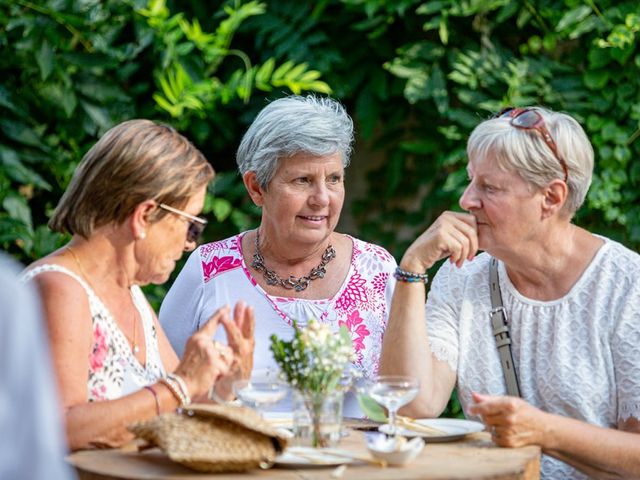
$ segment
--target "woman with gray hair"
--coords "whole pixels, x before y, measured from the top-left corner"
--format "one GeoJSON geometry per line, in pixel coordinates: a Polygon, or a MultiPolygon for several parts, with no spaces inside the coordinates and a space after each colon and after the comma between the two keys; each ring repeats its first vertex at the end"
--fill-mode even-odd
{"type": "MultiPolygon", "coordinates": [[[[244,183],[253,202],[263,210],[259,227],[224,240],[201,246],[192,254],[162,304],[160,319],[174,347],[180,352],[184,347],[185,341],[219,305],[242,299],[256,309],[254,370],[258,375],[277,368],[269,348],[271,334],[284,338],[292,336],[294,320],[303,326],[312,317],[336,330],[343,325],[350,331],[356,356],[354,366],[368,377],[376,372],[394,283],[393,274],[396,264],[392,256],[382,248],[335,231],[344,201],[344,169],[348,165],[353,137],[353,124],[342,105],[330,98],[290,96],[273,101],[262,110],[244,135],[237,153],[237,161],[244,183]]],[[[345,405],[345,413],[352,415],[358,414],[357,402],[350,398],[345,405]]],[[[278,408],[286,408],[284,401],[278,408]]]]}
{"type": "Polygon", "coordinates": [[[381,372],[413,375],[421,380],[420,394],[405,410],[412,416],[434,417],[440,415],[456,385],[465,416],[483,420],[499,446],[541,445],[543,451],[542,478],[634,477],[640,474],[640,300],[640,256],[620,244],[571,224],[571,219],[584,200],[593,172],[593,150],[581,126],[570,116],[540,108],[512,108],[480,124],[470,135],[467,148],[469,183],[460,200],[460,206],[469,213],[444,212],[407,250],[401,261],[381,362],[381,372]],[[426,270],[448,256],[431,285],[425,309],[426,270]]]}

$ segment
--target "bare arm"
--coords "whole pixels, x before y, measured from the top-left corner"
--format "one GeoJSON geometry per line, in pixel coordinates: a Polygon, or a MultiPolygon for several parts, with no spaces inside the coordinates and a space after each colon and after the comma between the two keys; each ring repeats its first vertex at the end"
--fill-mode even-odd
{"type": "Polygon", "coordinates": [[[578,420],[541,411],[521,399],[507,396],[499,397],[474,394],[475,405],[471,409],[472,413],[481,415],[486,425],[492,428],[493,439],[499,445],[505,447],[517,447],[534,444],[541,446],[544,453],[559,459],[595,478],[620,479],[640,478],[640,422],[633,418],[619,424],[618,430],[596,426],[578,420]]]}
{"type": "MultiPolygon", "coordinates": [[[[402,411],[413,416],[437,417],[446,406],[456,381],[456,373],[444,362],[438,361],[431,352],[427,334],[425,312],[426,286],[420,282],[411,283],[397,282],[393,297],[389,320],[385,333],[381,357],[380,374],[401,374],[415,376],[420,382],[420,391],[416,399],[402,411]]],[[[422,273],[442,258],[448,257],[460,267],[465,260],[473,258],[477,250],[477,238],[475,218],[471,215],[451,212],[445,212],[411,245],[400,262],[400,267],[408,271],[422,273]]]]}
{"type": "MultiPolygon", "coordinates": [[[[72,278],[62,274],[50,272],[39,275],[37,279],[41,291],[46,318],[48,323],[53,361],[63,408],[69,445],[72,450],[94,446],[119,446],[132,437],[125,427],[135,421],[153,417],[156,413],[156,403],[152,393],[144,389],[118,399],[98,402],[88,402],[87,381],[88,364],[92,343],[92,321],[87,296],[81,286],[72,278]]],[[[176,365],[175,353],[166,350],[168,343],[161,332],[161,358],[167,360],[184,379],[192,396],[200,395],[207,391],[219,376],[227,373],[232,356],[231,351],[227,352],[228,361],[212,346],[211,337],[221,316],[229,311],[220,311],[198,332],[190,338],[182,361],[176,365]]],[[[174,410],[178,405],[178,401],[163,383],[156,383],[153,387],[157,393],[161,412],[174,410]]]]}

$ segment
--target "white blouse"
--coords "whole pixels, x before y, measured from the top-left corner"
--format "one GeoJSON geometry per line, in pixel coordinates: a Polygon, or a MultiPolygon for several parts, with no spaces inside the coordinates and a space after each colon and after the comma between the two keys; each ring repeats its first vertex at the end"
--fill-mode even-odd
{"type": "MultiPolygon", "coordinates": [[[[270,349],[270,336],[274,334],[283,339],[290,339],[293,333],[292,320],[303,326],[312,318],[330,326],[336,332],[343,324],[350,332],[356,357],[352,365],[368,377],[374,375],[378,368],[383,334],[386,327],[395,280],[392,276],[396,266],[394,258],[383,248],[351,237],[353,250],[349,272],[339,290],[332,298],[313,300],[269,295],[255,280],[252,269],[245,264],[242,251],[242,233],[224,240],[203,245],[193,252],[164,300],[160,310],[160,321],[175,350],[181,354],[188,338],[207,321],[215,310],[225,305],[235,305],[240,299],[254,307],[256,320],[255,331],[254,374],[260,375],[278,370],[270,349]]],[[[354,396],[347,396],[344,413],[349,416],[362,416],[354,396]]],[[[275,406],[274,410],[290,410],[290,404],[286,400],[275,406]]],[[[224,329],[218,328],[216,339],[225,341],[224,329]]]]}
{"type": "MultiPolygon", "coordinates": [[[[53,264],[44,264],[25,271],[22,278],[25,282],[44,272],[58,272],[72,277],[82,285],[88,297],[93,329],[93,344],[88,360],[87,383],[88,401],[113,400],[130,394],[150,384],[156,383],[165,373],[160,355],[156,330],[152,310],[139,286],[133,285],[130,290],[134,304],[141,318],[146,349],[146,361],[143,367],[134,355],[124,334],[107,308],[85,281],[75,273],[59,265],[53,264]]],[[[69,330],[69,336],[75,333],[69,330]]]]}
{"type": "MultiPolygon", "coordinates": [[[[500,286],[508,319],[514,359],[523,399],[544,411],[578,419],[598,426],[615,428],[618,421],[633,417],[640,420],[640,255],[611,240],[605,239],[604,243],[580,278],[566,295],[554,301],[540,301],[526,298],[515,289],[507,274],[503,263],[499,262],[500,286]]],[[[457,381],[460,401],[467,417],[472,392],[500,395],[506,395],[506,388],[490,322],[489,267],[490,256],[484,252],[459,269],[447,262],[441,267],[433,281],[426,307],[427,326],[431,348],[437,358],[448,363],[452,370],[458,372],[457,381]]],[[[542,463],[542,478],[589,478],[562,462],[544,455],[542,463]]]]}

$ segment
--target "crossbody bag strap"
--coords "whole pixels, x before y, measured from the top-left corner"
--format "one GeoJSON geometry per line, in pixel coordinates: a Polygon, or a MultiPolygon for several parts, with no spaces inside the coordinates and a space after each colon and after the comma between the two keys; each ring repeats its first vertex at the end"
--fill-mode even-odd
{"type": "Polygon", "coordinates": [[[492,329],[498,351],[503,372],[507,388],[508,395],[521,397],[518,379],[513,360],[509,330],[506,321],[506,313],[504,308],[499,284],[498,263],[497,259],[492,258],[490,264],[490,294],[492,306],[490,314],[492,329]]]}

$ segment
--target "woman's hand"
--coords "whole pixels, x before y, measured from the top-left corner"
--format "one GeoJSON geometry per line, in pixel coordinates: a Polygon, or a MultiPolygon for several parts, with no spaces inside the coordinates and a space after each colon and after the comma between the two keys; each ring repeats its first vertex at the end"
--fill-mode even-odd
{"type": "Polygon", "coordinates": [[[532,444],[544,447],[547,428],[546,418],[548,414],[540,410],[518,397],[506,396],[492,396],[473,393],[472,397],[475,403],[470,409],[470,414],[480,415],[484,423],[491,431],[493,442],[502,447],[519,447],[532,444]]]}
{"type": "Polygon", "coordinates": [[[235,305],[233,319],[224,316],[221,321],[226,332],[228,343],[234,354],[233,364],[230,373],[236,377],[245,379],[250,377],[253,367],[253,356],[255,345],[254,333],[255,321],[254,308],[247,306],[245,302],[240,301],[235,305]]]}
{"type": "Polygon", "coordinates": [[[233,398],[232,386],[234,381],[238,379],[246,379],[250,378],[253,367],[253,356],[255,344],[254,335],[255,317],[253,308],[248,306],[243,302],[239,302],[235,305],[233,320],[227,317],[221,321],[225,329],[229,346],[233,352],[233,362],[230,370],[227,375],[219,379],[215,386],[215,394],[214,398],[219,401],[225,401],[233,398]]]}
{"type": "Polygon", "coordinates": [[[174,373],[181,376],[186,383],[190,394],[192,398],[208,394],[210,389],[220,377],[228,375],[234,362],[234,352],[227,346],[220,344],[214,345],[212,338],[219,324],[229,322],[229,307],[225,306],[217,310],[205,325],[188,339],[185,348],[184,354],[174,373]]]}
{"type": "Polygon", "coordinates": [[[410,271],[424,272],[440,259],[450,256],[450,261],[461,267],[465,260],[473,259],[478,249],[478,238],[476,218],[470,214],[447,211],[440,215],[432,225],[414,241],[405,254],[401,262],[401,267],[410,271]]]}

